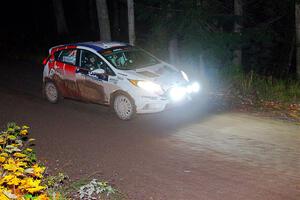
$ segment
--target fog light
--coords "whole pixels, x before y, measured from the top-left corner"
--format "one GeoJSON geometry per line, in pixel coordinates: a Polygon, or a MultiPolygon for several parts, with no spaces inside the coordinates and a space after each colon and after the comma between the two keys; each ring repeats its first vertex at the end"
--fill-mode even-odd
{"type": "Polygon", "coordinates": [[[193,88],[192,85],[188,85],[186,88],[187,93],[189,93],[189,94],[193,92],[193,88]]]}
{"type": "Polygon", "coordinates": [[[186,94],[186,89],[183,87],[174,87],[176,88],[172,88],[170,92],[170,96],[173,101],[179,101],[185,98],[186,94]]]}
{"type": "Polygon", "coordinates": [[[201,88],[200,89],[200,84],[198,82],[194,82],[190,87],[190,90],[195,93],[199,92],[201,88]]]}

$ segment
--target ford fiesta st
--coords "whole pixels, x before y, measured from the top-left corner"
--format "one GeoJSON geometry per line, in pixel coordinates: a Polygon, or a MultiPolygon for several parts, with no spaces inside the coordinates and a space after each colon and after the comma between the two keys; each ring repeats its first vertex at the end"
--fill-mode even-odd
{"type": "Polygon", "coordinates": [[[49,56],[43,60],[44,67],[43,78],[43,91],[47,100],[52,103],[57,103],[61,98],[65,97],[82,101],[108,105],[112,107],[119,118],[123,120],[130,120],[135,113],[151,113],[163,111],[168,105],[188,100],[192,93],[198,93],[200,85],[197,82],[191,83],[186,73],[177,69],[173,66],[162,61],[142,49],[124,43],[116,42],[87,42],[81,43],[56,46],[49,49],[49,56]]]}

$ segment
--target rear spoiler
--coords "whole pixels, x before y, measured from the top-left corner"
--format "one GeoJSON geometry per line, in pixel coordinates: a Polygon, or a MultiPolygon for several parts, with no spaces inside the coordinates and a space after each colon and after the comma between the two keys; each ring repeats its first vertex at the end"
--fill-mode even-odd
{"type": "Polygon", "coordinates": [[[49,54],[53,54],[55,52],[59,50],[68,49],[76,48],[78,46],[74,45],[57,45],[59,46],[55,46],[49,49],[49,54]]]}
{"type": "Polygon", "coordinates": [[[51,47],[49,50],[49,54],[51,54],[56,51],[63,48],[64,47],[66,46],[64,45],[56,45],[58,46],[51,47]]]}

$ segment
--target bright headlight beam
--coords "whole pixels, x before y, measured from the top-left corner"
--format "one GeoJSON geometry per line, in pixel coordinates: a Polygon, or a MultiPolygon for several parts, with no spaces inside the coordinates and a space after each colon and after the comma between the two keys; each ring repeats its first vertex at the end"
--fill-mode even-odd
{"type": "Polygon", "coordinates": [[[191,86],[191,91],[195,93],[199,92],[200,90],[200,84],[198,82],[194,82],[191,86]]]}
{"type": "Polygon", "coordinates": [[[138,81],[137,84],[137,86],[141,88],[150,92],[158,93],[162,93],[162,89],[160,85],[157,84],[149,81],[138,81]]]}
{"type": "Polygon", "coordinates": [[[186,88],[182,87],[174,87],[176,88],[172,88],[170,92],[170,96],[173,101],[177,102],[184,99],[186,95],[186,88]]]}
{"type": "Polygon", "coordinates": [[[193,82],[193,83],[187,86],[186,89],[187,93],[190,93],[188,94],[193,93],[198,93],[199,92],[201,88],[199,83],[197,82],[193,82]]]}

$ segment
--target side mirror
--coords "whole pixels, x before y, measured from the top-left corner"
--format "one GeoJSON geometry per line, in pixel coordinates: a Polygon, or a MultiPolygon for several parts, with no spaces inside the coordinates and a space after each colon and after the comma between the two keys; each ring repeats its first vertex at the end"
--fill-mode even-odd
{"type": "Polygon", "coordinates": [[[100,75],[105,74],[105,70],[101,69],[96,69],[90,72],[93,74],[98,75],[100,75]]]}

